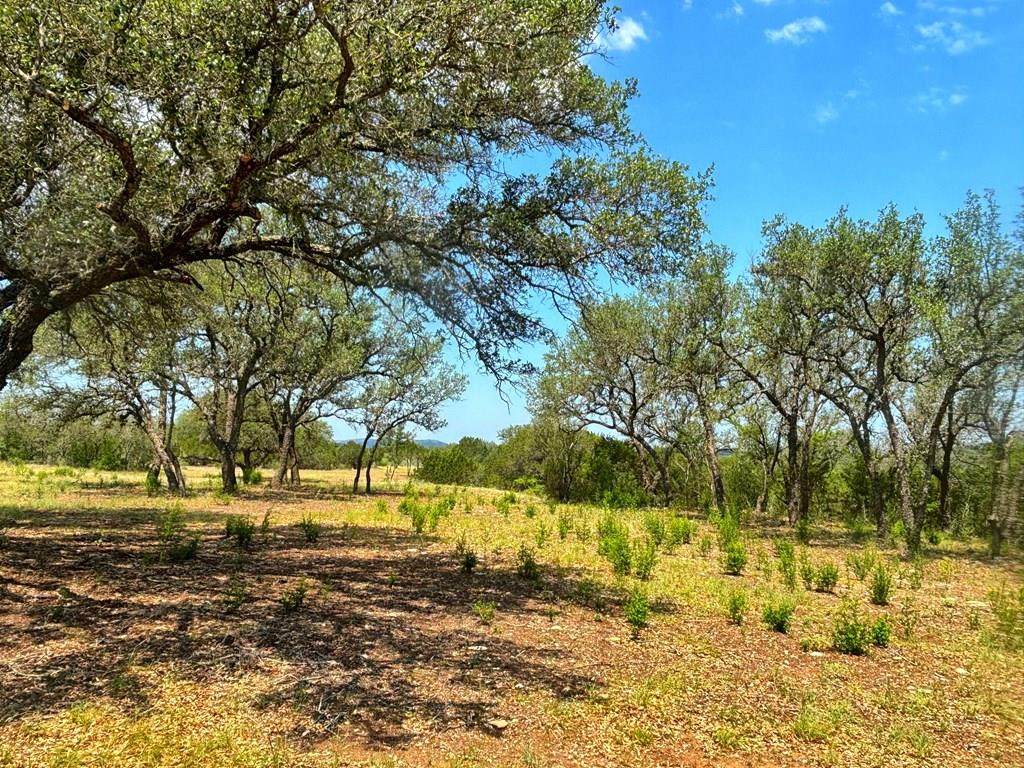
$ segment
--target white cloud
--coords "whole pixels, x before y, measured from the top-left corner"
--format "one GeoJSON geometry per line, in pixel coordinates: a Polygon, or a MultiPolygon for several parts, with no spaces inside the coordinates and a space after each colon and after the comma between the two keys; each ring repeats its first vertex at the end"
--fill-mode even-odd
{"type": "Polygon", "coordinates": [[[949,159],[950,153],[948,149],[943,149],[939,151],[938,156],[939,161],[944,162],[949,159]]]}
{"type": "Polygon", "coordinates": [[[971,29],[959,22],[937,21],[927,25],[918,25],[917,29],[920,35],[928,42],[942,48],[951,55],[959,55],[988,44],[990,40],[982,33],[971,29]]]}
{"type": "Polygon", "coordinates": [[[898,8],[893,2],[883,2],[879,9],[880,13],[884,16],[898,16],[903,14],[903,11],[898,8]]]}
{"type": "Polygon", "coordinates": [[[994,0],[989,0],[988,5],[963,6],[937,3],[932,0],[919,0],[918,7],[923,10],[940,12],[952,16],[958,16],[963,17],[967,16],[979,18],[988,14],[996,10],[994,0]]]}
{"type": "Polygon", "coordinates": [[[614,30],[608,34],[600,36],[599,42],[605,47],[615,50],[626,51],[633,49],[638,41],[646,41],[648,37],[642,25],[634,19],[628,16],[621,19],[614,30]]]}
{"type": "Polygon", "coordinates": [[[742,17],[745,13],[744,7],[738,2],[734,1],[732,5],[729,13],[734,16],[738,17],[742,17]]]}
{"type": "Polygon", "coordinates": [[[819,17],[814,16],[797,19],[777,29],[765,29],[765,35],[771,43],[785,42],[796,45],[800,45],[808,41],[812,35],[827,31],[828,25],[819,17]]]}
{"type": "Polygon", "coordinates": [[[944,112],[951,107],[956,107],[965,103],[969,95],[962,89],[957,89],[951,92],[943,88],[933,87],[928,90],[919,94],[914,98],[913,103],[918,112],[926,113],[944,112]]]}
{"type": "Polygon", "coordinates": [[[693,0],[682,0],[682,8],[687,11],[692,9],[693,0]]]}
{"type": "Polygon", "coordinates": [[[776,0],[753,0],[756,4],[764,6],[768,6],[772,5],[775,1],[776,0]]]}
{"type": "Polygon", "coordinates": [[[823,125],[827,123],[835,121],[839,116],[839,112],[832,102],[818,106],[814,114],[814,118],[817,123],[823,125]]]}

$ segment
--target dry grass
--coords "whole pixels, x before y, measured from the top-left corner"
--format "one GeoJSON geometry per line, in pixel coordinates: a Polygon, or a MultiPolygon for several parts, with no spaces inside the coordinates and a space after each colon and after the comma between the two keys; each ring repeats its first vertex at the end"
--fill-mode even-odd
{"type": "MultiPolygon", "coordinates": [[[[456,493],[456,509],[421,537],[398,510],[405,477],[395,476],[390,494],[352,498],[348,472],[306,472],[298,492],[249,487],[233,499],[214,493],[215,469],[188,470],[196,494],[182,500],[144,494],[141,476],[0,465],[0,503],[14,521],[0,547],[0,765],[34,766],[775,765],[1021,765],[1024,752],[1024,657],[1000,643],[988,597],[993,588],[1021,585],[1020,559],[985,560],[978,545],[948,541],[927,551],[921,575],[893,549],[877,552],[898,576],[891,606],[869,606],[866,586],[845,567],[847,555],[864,549],[840,530],[819,530],[808,554],[816,564],[834,562],[842,572],[836,595],[795,590],[798,607],[790,635],[771,633],[758,619],[766,599],[784,591],[767,526],[748,529],[749,562],[742,577],[724,576],[716,547],[703,557],[696,543],[660,555],[647,589],[654,609],[649,627],[634,640],[622,616],[621,599],[638,582],[616,576],[596,551],[599,509],[549,506],[526,496],[501,504],[498,491],[420,487],[427,505],[439,494],[456,493]],[[853,658],[827,649],[833,617],[843,597],[855,599],[867,615],[889,615],[897,630],[891,647],[853,658]],[[176,564],[161,560],[156,524],[171,508],[181,508],[189,533],[201,536],[197,558],[176,564]],[[240,549],[222,534],[226,517],[250,517],[258,529],[251,548],[240,549]],[[729,622],[723,601],[740,584],[749,594],[748,619],[739,627],[729,622]],[[517,575],[517,553],[524,544],[533,548],[543,570],[539,584],[517,575]],[[463,573],[455,544],[461,540],[480,560],[474,573],[463,573]],[[296,524],[306,516],[325,526],[317,542],[308,542],[296,524]],[[475,606],[494,603],[494,619],[485,624],[475,606]],[[566,539],[559,538],[558,516],[572,519],[566,539]],[[302,606],[285,605],[301,591],[302,606]]],[[[643,535],[643,512],[623,514],[634,538],[643,535]]],[[[695,542],[714,530],[700,522],[695,542]]]]}

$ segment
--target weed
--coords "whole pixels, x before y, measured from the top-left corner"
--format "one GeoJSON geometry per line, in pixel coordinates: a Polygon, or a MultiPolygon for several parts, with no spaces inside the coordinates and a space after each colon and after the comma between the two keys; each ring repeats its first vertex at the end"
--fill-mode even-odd
{"type": "Polygon", "coordinates": [[[737,625],[741,625],[745,618],[748,606],[748,597],[746,591],[741,588],[733,588],[728,594],[726,602],[727,612],[731,622],[737,625]]]}
{"type": "Polygon", "coordinates": [[[662,515],[655,512],[650,512],[644,516],[643,525],[655,547],[661,547],[666,539],[667,533],[665,521],[662,515]]]}
{"type": "Polygon", "coordinates": [[[161,562],[179,563],[196,558],[200,539],[198,535],[186,536],[186,529],[183,510],[179,504],[167,509],[158,521],[157,536],[160,546],[159,558],[161,562]]]}
{"type": "Polygon", "coordinates": [[[805,589],[809,590],[813,589],[816,572],[814,567],[806,551],[802,551],[800,555],[800,572],[801,580],[805,589]]]}
{"type": "Polygon", "coordinates": [[[230,579],[222,601],[222,605],[225,611],[232,614],[236,613],[240,610],[241,606],[250,600],[245,580],[236,574],[230,579]]]}
{"type": "Polygon", "coordinates": [[[560,540],[565,540],[572,529],[572,517],[567,510],[562,510],[558,512],[557,523],[557,531],[560,540]]]}
{"type": "Polygon", "coordinates": [[[765,606],[762,613],[763,620],[772,630],[782,633],[787,633],[791,625],[792,619],[796,606],[795,601],[787,597],[771,597],[765,606]]]}
{"type": "Polygon", "coordinates": [[[491,601],[478,601],[473,604],[472,608],[473,612],[482,623],[488,626],[492,624],[496,611],[496,604],[491,601]]]}
{"type": "Polygon", "coordinates": [[[872,624],[871,631],[872,642],[875,646],[882,647],[887,647],[890,642],[892,634],[892,626],[889,620],[886,616],[881,616],[872,624]]]}
{"type": "Polygon", "coordinates": [[[864,581],[874,568],[877,558],[875,553],[872,549],[867,549],[862,552],[849,555],[847,559],[847,563],[850,569],[860,581],[864,581]]]}
{"type": "Polygon", "coordinates": [[[998,643],[1009,650],[1024,650],[1024,585],[1015,591],[1002,586],[990,592],[988,598],[995,620],[995,638],[998,643]]]}
{"type": "Polygon", "coordinates": [[[779,561],[781,574],[786,587],[791,591],[795,590],[796,586],[797,572],[794,543],[787,539],[777,539],[775,543],[776,551],[779,561]]]}
{"type": "Polygon", "coordinates": [[[743,542],[737,538],[729,542],[722,556],[722,563],[725,573],[736,576],[741,575],[747,563],[748,558],[746,548],[743,542]]]}
{"type": "Polygon", "coordinates": [[[681,544],[690,544],[696,531],[696,524],[687,518],[683,517],[674,517],[670,522],[667,529],[666,538],[667,547],[673,549],[681,544]]]}
{"type": "Polygon", "coordinates": [[[709,556],[713,545],[713,541],[710,536],[704,534],[698,542],[698,551],[701,556],[705,558],[709,556]]]}
{"type": "Polygon", "coordinates": [[[542,549],[546,543],[549,536],[550,529],[545,522],[541,521],[539,524],[535,534],[535,539],[538,549],[542,549]]]}
{"type": "Polygon", "coordinates": [[[478,564],[478,558],[474,550],[468,544],[464,534],[459,537],[456,546],[455,553],[460,562],[460,566],[462,571],[467,574],[471,574],[478,564]]]}

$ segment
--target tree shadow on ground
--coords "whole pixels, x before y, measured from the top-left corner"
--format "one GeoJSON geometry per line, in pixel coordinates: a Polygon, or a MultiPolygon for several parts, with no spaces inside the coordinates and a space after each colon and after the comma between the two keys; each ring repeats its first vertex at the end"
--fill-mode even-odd
{"type": "Polygon", "coordinates": [[[271,710],[282,706],[303,714],[308,722],[293,735],[317,739],[345,724],[376,746],[398,746],[415,735],[402,725],[414,719],[421,727],[443,729],[454,726],[489,732],[509,692],[540,691],[561,699],[582,697],[600,684],[593,667],[573,659],[573,636],[552,631],[550,604],[584,595],[593,600],[592,588],[579,590],[573,573],[548,570],[540,586],[519,577],[511,564],[494,558],[475,574],[464,574],[454,554],[427,540],[390,529],[353,526],[329,531],[318,543],[307,543],[295,528],[278,528],[247,550],[240,550],[210,525],[191,528],[203,536],[196,559],[176,564],[160,562],[155,525],[143,525],[143,515],[107,510],[90,519],[67,512],[39,513],[9,532],[0,561],[0,723],[61,710],[76,702],[110,694],[132,706],[146,702],[146,689],[133,678],[130,668],[166,666],[187,679],[229,681],[252,671],[285,665],[290,674],[258,698],[255,706],[271,710]],[[471,606],[479,600],[496,603],[501,633],[474,619],[471,606]],[[302,590],[306,586],[301,609],[288,611],[281,599],[302,590]]]}

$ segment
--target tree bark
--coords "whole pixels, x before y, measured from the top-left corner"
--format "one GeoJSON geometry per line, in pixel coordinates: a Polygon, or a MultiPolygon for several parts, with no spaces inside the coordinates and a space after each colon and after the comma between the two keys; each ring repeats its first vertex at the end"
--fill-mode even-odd
{"type": "Polygon", "coordinates": [[[705,436],[706,461],[710,475],[710,479],[712,498],[716,508],[722,513],[725,509],[725,492],[718,454],[717,440],[715,434],[715,426],[707,409],[702,406],[700,413],[705,436]]]}
{"type": "Polygon", "coordinates": [[[368,433],[364,438],[360,447],[359,453],[357,455],[355,467],[355,475],[353,483],[353,494],[357,494],[359,489],[364,457],[367,450],[367,446],[372,434],[368,433]]]}
{"type": "Polygon", "coordinates": [[[295,432],[293,423],[284,423],[279,436],[278,457],[278,465],[272,483],[273,487],[278,488],[284,485],[293,461],[295,432]]]}
{"type": "Polygon", "coordinates": [[[235,452],[233,446],[226,446],[222,445],[219,449],[221,465],[222,488],[224,492],[232,494],[237,491],[235,452]]]}

